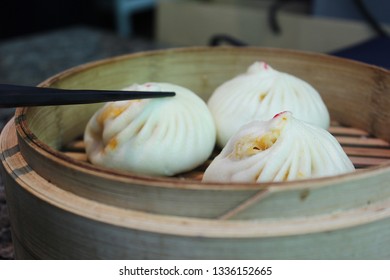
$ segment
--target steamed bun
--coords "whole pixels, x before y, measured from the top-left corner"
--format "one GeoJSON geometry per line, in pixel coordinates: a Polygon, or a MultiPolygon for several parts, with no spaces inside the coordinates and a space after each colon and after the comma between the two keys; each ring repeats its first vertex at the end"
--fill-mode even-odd
{"type": "Polygon", "coordinates": [[[218,156],[214,159],[206,170],[202,182],[255,182],[286,181],[335,175],[353,171],[354,166],[336,139],[327,131],[294,118],[290,112],[283,112],[268,121],[253,121],[244,126],[231,138],[218,156]]]}
{"type": "Polygon", "coordinates": [[[263,62],[256,62],[248,68],[247,72],[239,75],[219,86],[213,93],[208,102],[208,106],[215,120],[217,129],[217,142],[220,147],[223,147],[231,136],[243,125],[254,120],[267,120],[277,113],[283,111],[289,111],[293,112],[295,117],[326,129],[329,127],[330,120],[328,111],[319,94],[310,84],[292,75],[275,70],[270,66],[263,62]]]}
{"type": "Polygon", "coordinates": [[[190,90],[180,86],[167,83],[148,83],[141,85],[136,84],[124,89],[130,90],[155,91],[176,91],[176,96],[172,97],[113,102],[107,103],[94,114],[87,124],[84,137],[88,159],[94,164],[117,169],[137,172],[142,174],[170,176],[192,169],[206,161],[214,148],[216,137],[216,131],[213,119],[204,101],[190,90]]]}

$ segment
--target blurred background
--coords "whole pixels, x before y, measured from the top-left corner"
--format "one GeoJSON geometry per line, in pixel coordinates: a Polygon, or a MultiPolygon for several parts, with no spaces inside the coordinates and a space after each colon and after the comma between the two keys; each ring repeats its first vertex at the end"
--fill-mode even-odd
{"type": "MultiPolygon", "coordinates": [[[[217,45],[226,44],[284,48],[326,53],[357,60],[390,69],[390,45],[388,37],[390,33],[390,1],[386,0],[183,0],[44,0],[36,1],[2,0],[0,4],[0,83],[36,85],[53,75],[69,68],[91,61],[134,52],[175,47],[217,45]]],[[[0,259],[13,259],[13,251],[4,188],[0,180],[0,259]]],[[[0,130],[12,116],[14,109],[0,109],[0,130]]]]}
{"type": "MultiPolygon", "coordinates": [[[[2,0],[0,12],[0,83],[37,84],[46,78],[60,71],[78,64],[115,55],[150,49],[211,44],[213,39],[220,38],[213,43],[228,43],[233,39],[249,45],[295,49],[335,54],[378,38],[388,36],[390,23],[390,1],[382,0],[216,0],[93,0],[24,1],[2,0]]],[[[355,58],[375,64],[385,64],[374,50],[355,58]]]]}

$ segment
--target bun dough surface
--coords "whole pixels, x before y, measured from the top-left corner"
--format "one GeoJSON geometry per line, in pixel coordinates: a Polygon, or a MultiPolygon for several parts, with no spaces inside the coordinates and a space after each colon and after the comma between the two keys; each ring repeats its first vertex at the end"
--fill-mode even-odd
{"type": "Polygon", "coordinates": [[[106,103],[102,108],[95,113],[88,123],[84,135],[87,155],[90,161],[94,164],[117,169],[136,172],[144,174],[169,176],[190,170],[203,163],[210,155],[214,147],[216,138],[216,131],[213,119],[204,101],[190,90],[180,86],[167,83],[148,83],[141,85],[136,84],[124,89],[131,90],[154,91],[174,91],[177,95],[172,97],[113,102],[106,103]]]}
{"type": "Polygon", "coordinates": [[[283,112],[268,121],[254,121],[244,126],[231,138],[218,156],[214,159],[206,170],[202,182],[256,182],[287,181],[336,175],[354,171],[354,166],[336,139],[327,131],[294,118],[290,112],[283,112]]]}
{"type": "Polygon", "coordinates": [[[215,119],[217,130],[217,143],[221,148],[226,144],[228,140],[240,127],[249,122],[255,120],[269,120],[273,116],[279,112],[286,111],[291,111],[294,115],[297,118],[326,129],[329,127],[330,120],[328,111],[319,93],[308,83],[296,77],[289,74],[277,71],[267,64],[263,62],[256,62],[248,68],[247,72],[237,76],[219,86],[213,93],[208,102],[208,106],[215,119]]]}

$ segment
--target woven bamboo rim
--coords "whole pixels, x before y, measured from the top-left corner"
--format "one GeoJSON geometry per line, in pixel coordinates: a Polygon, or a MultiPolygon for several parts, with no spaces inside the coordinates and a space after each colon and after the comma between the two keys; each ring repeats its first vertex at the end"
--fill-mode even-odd
{"type": "Polygon", "coordinates": [[[50,205],[66,211],[78,216],[111,225],[150,232],[180,236],[204,237],[213,238],[251,238],[276,237],[297,235],[331,231],[349,228],[390,218],[390,198],[356,209],[324,215],[310,217],[306,216],[301,217],[278,219],[236,220],[218,219],[204,219],[153,214],[129,209],[120,208],[82,197],[67,191],[44,179],[31,168],[25,160],[18,146],[14,124],[11,120],[5,127],[1,147],[3,165],[7,172],[12,175],[19,186],[35,197],[50,205]]]}

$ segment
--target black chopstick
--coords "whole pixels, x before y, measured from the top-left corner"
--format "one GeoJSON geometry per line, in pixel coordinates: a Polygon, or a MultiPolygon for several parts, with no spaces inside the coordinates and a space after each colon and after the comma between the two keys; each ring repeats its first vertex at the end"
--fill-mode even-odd
{"type": "Polygon", "coordinates": [[[0,84],[0,107],[6,108],[17,107],[38,106],[61,105],[83,104],[125,100],[140,99],[157,98],[175,96],[175,92],[134,91],[116,90],[74,89],[67,89],[49,88],[4,84],[0,84]]]}

